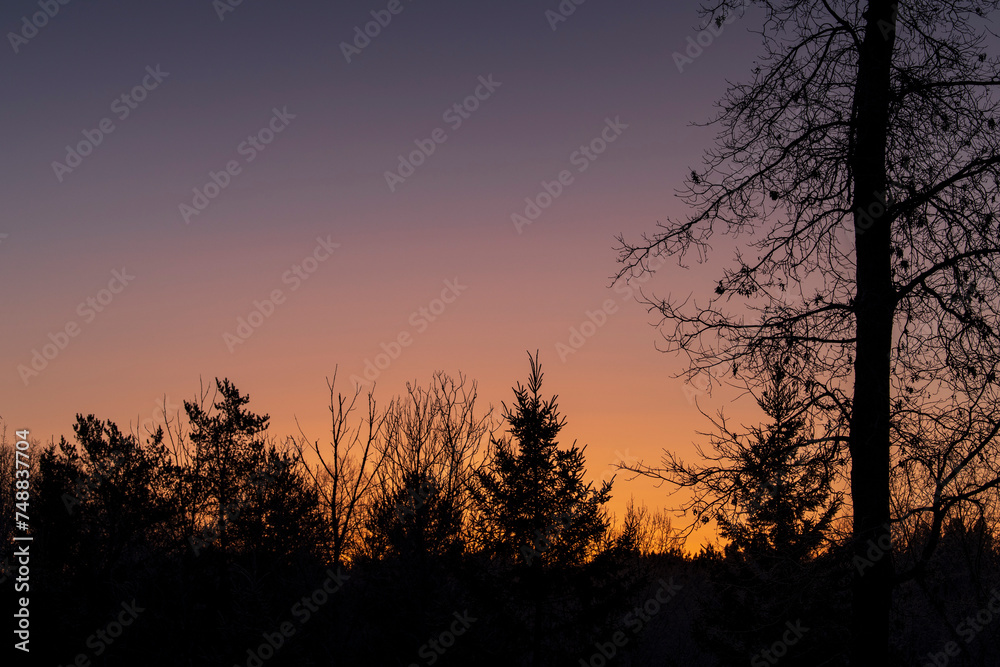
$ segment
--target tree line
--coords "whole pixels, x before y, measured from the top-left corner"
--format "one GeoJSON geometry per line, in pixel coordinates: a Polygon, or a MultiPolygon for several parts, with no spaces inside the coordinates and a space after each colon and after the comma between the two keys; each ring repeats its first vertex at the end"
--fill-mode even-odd
{"type": "MultiPolygon", "coordinates": [[[[565,422],[554,396],[542,392],[542,371],[536,355],[498,420],[477,405],[477,383],[442,373],[380,406],[373,393],[342,393],[330,382],[330,431],[325,443],[300,434],[279,441],[270,434],[269,421],[231,381],[221,378],[150,434],[123,433],[113,422],[79,414],[72,437],[37,449],[32,480],[33,577],[31,590],[35,649],[47,664],[281,665],[463,665],[738,664],[844,664],[851,617],[842,582],[882,557],[876,548],[868,565],[852,557],[837,449],[816,442],[817,417],[793,377],[776,369],[758,400],[767,421],[740,434],[722,422],[699,465],[674,459],[670,479],[692,489],[686,528],[674,530],[669,515],[631,502],[620,520],[606,510],[616,481],[588,484],[584,447],[558,441],[565,422]],[[707,521],[716,522],[723,545],[684,550],[684,536],[707,521]],[[124,605],[142,612],[116,636],[105,634],[124,605]]],[[[901,591],[900,625],[893,637],[915,660],[943,649],[960,632],[946,620],[988,606],[989,585],[999,575],[995,513],[952,515],[939,535],[919,521],[896,557],[925,563],[915,586],[901,591]],[[919,561],[931,538],[937,542],[932,557],[919,561]]],[[[956,664],[982,664],[997,649],[994,633],[977,634],[956,664]]],[[[12,493],[3,495],[4,565],[11,566],[12,493]]],[[[12,451],[6,440],[0,458],[4,479],[13,479],[12,451]]]]}

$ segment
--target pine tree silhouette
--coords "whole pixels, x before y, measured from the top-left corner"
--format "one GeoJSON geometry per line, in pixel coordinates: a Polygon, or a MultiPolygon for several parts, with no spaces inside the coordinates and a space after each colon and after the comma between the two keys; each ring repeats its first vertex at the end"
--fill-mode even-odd
{"type": "Polygon", "coordinates": [[[518,383],[514,389],[515,401],[512,406],[502,405],[510,436],[492,440],[494,455],[489,465],[477,474],[479,485],[473,492],[479,506],[479,520],[484,542],[496,557],[510,566],[532,599],[532,663],[538,665],[545,664],[542,639],[546,634],[546,600],[558,577],[574,566],[581,566],[598,546],[609,525],[602,507],[610,499],[611,482],[604,482],[599,490],[584,482],[585,462],[583,449],[574,445],[561,450],[556,439],[566,422],[557,409],[556,396],[544,400],[541,395],[542,374],[536,351],[535,358],[529,354],[530,370],[527,387],[518,383]]]}

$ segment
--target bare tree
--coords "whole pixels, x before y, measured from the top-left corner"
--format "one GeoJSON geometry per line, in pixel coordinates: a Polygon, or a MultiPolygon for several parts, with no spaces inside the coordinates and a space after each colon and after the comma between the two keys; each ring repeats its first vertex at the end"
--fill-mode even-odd
{"type": "Polygon", "coordinates": [[[320,494],[329,521],[332,538],[332,558],[335,566],[341,566],[355,545],[362,526],[363,505],[385,461],[385,452],[377,444],[387,416],[378,410],[372,389],[367,395],[367,414],[356,424],[353,415],[362,389],[358,386],[351,397],[335,391],[336,369],[332,380],[327,380],[330,393],[331,437],[328,447],[321,447],[318,441],[310,441],[304,433],[293,443],[303,461],[307,448],[316,455],[318,462],[314,468],[306,466],[320,494]]]}
{"type": "Polygon", "coordinates": [[[13,561],[11,557],[14,533],[15,517],[15,507],[14,486],[16,465],[14,444],[8,440],[6,423],[0,416],[0,480],[4,480],[0,495],[0,545],[0,583],[6,583],[13,573],[13,561]]]}
{"type": "Polygon", "coordinates": [[[608,532],[608,544],[633,551],[640,555],[661,554],[679,550],[683,544],[683,533],[674,529],[670,516],[663,510],[651,512],[645,504],[636,505],[634,497],[630,497],[619,529],[616,524],[618,520],[614,520],[608,532]]]}
{"type": "MultiPolygon", "coordinates": [[[[895,471],[901,465],[915,474],[904,485],[919,486],[919,475],[933,480],[934,495],[903,510],[934,514],[996,488],[999,479],[989,461],[996,447],[995,370],[1000,344],[998,327],[1000,232],[994,212],[1000,177],[1000,137],[995,133],[999,60],[986,54],[984,17],[997,8],[996,0],[907,0],[758,0],[764,11],[763,56],[755,63],[749,83],[733,84],[720,103],[720,133],[703,169],[691,171],[684,197],[694,211],[687,221],[669,221],[637,244],[620,239],[621,279],[643,274],[655,253],[704,258],[713,233],[721,231],[747,239],[732,268],[724,271],[708,300],[644,297],[663,317],[668,349],[689,354],[689,377],[704,372],[751,385],[769,357],[789,355],[806,360],[799,377],[815,406],[837,411],[847,423],[855,558],[863,558],[872,543],[889,546],[895,471]]],[[[886,555],[854,575],[851,664],[887,664],[894,566],[889,548],[886,555]]],[[[715,0],[702,10],[716,22],[741,7],[733,0],[715,0]]]]}
{"type": "Polygon", "coordinates": [[[416,476],[434,480],[459,511],[465,512],[470,505],[469,485],[482,462],[481,451],[486,438],[493,430],[492,409],[481,415],[476,415],[477,382],[467,383],[465,376],[459,374],[457,380],[440,371],[434,374],[427,389],[407,382],[407,394],[393,401],[386,412],[385,437],[380,445],[386,461],[379,474],[379,484],[383,496],[402,489],[405,479],[416,476]]]}
{"type": "MultiPolygon", "coordinates": [[[[921,391],[927,401],[934,394],[937,411],[928,410],[927,406],[912,400],[902,402],[894,415],[898,437],[898,447],[893,476],[893,513],[899,524],[899,532],[911,537],[919,531],[927,533],[918,553],[912,554],[907,568],[897,573],[897,581],[903,582],[923,576],[942,538],[942,532],[951,518],[972,516],[996,527],[996,509],[1000,495],[1000,418],[1000,388],[992,381],[974,386],[956,387],[953,379],[950,383],[936,380],[921,391]]],[[[913,545],[913,539],[905,539],[904,544],[913,545]]]]}

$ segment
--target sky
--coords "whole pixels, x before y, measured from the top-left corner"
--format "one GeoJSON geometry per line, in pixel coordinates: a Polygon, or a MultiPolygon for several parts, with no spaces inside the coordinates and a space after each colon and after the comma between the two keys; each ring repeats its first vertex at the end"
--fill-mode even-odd
{"type": "MultiPolygon", "coordinates": [[[[352,377],[374,382],[381,403],[405,390],[406,381],[426,385],[435,370],[476,380],[482,406],[510,403],[512,386],[528,376],[527,352],[539,351],[546,394],[556,394],[567,421],[563,442],[585,444],[590,478],[609,479],[616,461],[656,463],[664,447],[690,459],[707,423],[695,405],[760,421],[752,401],[727,391],[706,395],[673,376],[684,369],[684,357],[663,353],[657,318],[635,299],[636,289],[615,285],[617,234],[634,240],[660,222],[688,215],[675,192],[711,144],[715,129],[690,125],[707,120],[729,81],[745,79],[759,47],[759,18],[749,11],[713,35],[702,30],[696,3],[412,0],[380,1],[179,0],[161,3],[10,0],[0,8],[0,73],[6,89],[0,126],[0,277],[0,416],[9,429],[26,429],[43,441],[69,435],[77,412],[132,425],[155,419],[163,402],[174,411],[217,377],[227,377],[252,398],[250,408],[269,414],[276,437],[302,432],[322,442],[329,423],[327,377],[349,392],[352,377]]],[[[723,238],[706,266],[669,259],[642,288],[659,296],[709,295],[731,253],[723,238]]],[[[654,508],[676,505],[648,482],[618,480],[613,509],[632,495],[654,508]]]]}

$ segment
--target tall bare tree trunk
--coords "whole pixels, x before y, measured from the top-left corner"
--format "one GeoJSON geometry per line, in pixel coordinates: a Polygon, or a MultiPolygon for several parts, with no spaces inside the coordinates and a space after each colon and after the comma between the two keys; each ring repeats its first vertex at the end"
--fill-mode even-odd
{"type": "Polygon", "coordinates": [[[883,214],[887,199],[886,148],[889,117],[890,68],[895,36],[895,4],[889,0],[871,0],[865,14],[866,27],[860,53],[854,98],[855,126],[851,156],[856,253],[856,356],[854,364],[855,382],[849,440],[852,463],[851,474],[855,567],[853,579],[851,665],[887,665],[893,570],[891,551],[867,562],[873,545],[888,545],[890,506],[889,474],[890,470],[890,358],[895,293],[891,279],[891,217],[883,214]]]}

